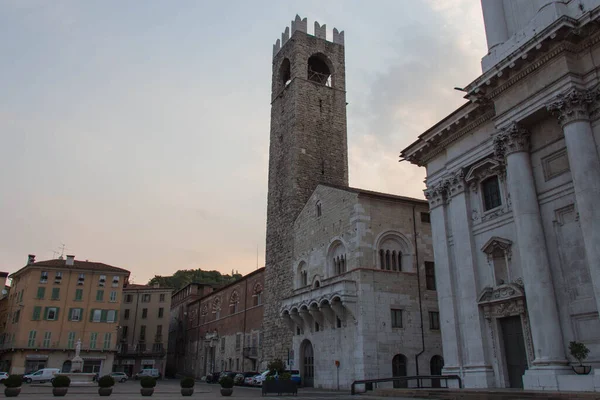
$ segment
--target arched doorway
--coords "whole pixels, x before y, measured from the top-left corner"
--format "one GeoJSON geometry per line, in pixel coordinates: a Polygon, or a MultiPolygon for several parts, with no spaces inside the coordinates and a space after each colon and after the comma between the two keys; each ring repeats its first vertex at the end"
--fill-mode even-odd
{"type": "MultiPolygon", "coordinates": [[[[442,375],[442,369],[444,365],[444,361],[442,357],[438,355],[435,355],[431,358],[430,363],[430,375],[442,375]]],[[[432,386],[433,388],[437,388],[441,387],[440,380],[441,379],[433,379],[431,380],[432,386]]]]}
{"type": "MultiPolygon", "coordinates": [[[[392,364],[392,373],[393,377],[407,376],[407,358],[402,354],[398,354],[393,357],[392,364]]],[[[396,380],[392,383],[394,388],[407,388],[408,386],[406,380],[396,380]]]]}
{"type": "Polygon", "coordinates": [[[304,340],[301,346],[301,372],[302,374],[301,379],[303,386],[308,387],[314,387],[314,353],[312,343],[308,340],[304,340]]]}

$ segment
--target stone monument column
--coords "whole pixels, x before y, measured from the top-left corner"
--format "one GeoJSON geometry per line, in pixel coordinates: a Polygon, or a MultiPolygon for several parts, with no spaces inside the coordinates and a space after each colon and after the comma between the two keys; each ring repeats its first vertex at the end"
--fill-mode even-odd
{"type": "Polygon", "coordinates": [[[494,138],[495,151],[497,155],[506,157],[507,182],[512,202],[514,223],[516,228],[518,249],[523,273],[523,278],[534,349],[533,367],[526,372],[523,380],[525,389],[539,389],[543,386],[546,390],[558,389],[558,383],[555,375],[567,364],[564,351],[564,343],[559,318],[556,300],[535,184],[531,166],[529,151],[529,132],[514,123],[494,138]],[[538,380],[540,374],[547,375],[543,385],[538,380]]]}
{"type": "MultiPolygon", "coordinates": [[[[425,190],[425,195],[429,202],[433,244],[434,250],[436,286],[440,317],[440,325],[442,337],[444,364],[443,371],[444,375],[460,374],[462,363],[460,355],[460,345],[459,340],[460,336],[457,318],[456,301],[453,288],[456,288],[449,258],[447,223],[444,202],[445,187],[440,183],[425,190]]],[[[448,385],[455,383],[449,380],[448,385]]]]}
{"type": "Polygon", "coordinates": [[[576,89],[572,89],[568,92],[558,95],[546,108],[556,115],[563,129],[573,183],[577,208],[585,249],[587,262],[593,286],[598,310],[600,310],[600,160],[592,129],[588,107],[593,103],[597,101],[598,91],[583,91],[576,89]]]}
{"type": "Polygon", "coordinates": [[[470,223],[471,223],[469,201],[465,192],[466,186],[464,179],[463,172],[459,170],[450,175],[445,182],[449,204],[449,210],[453,241],[454,264],[456,269],[456,287],[460,289],[454,293],[459,306],[458,311],[459,328],[463,350],[463,366],[465,387],[478,388],[495,387],[493,368],[486,362],[484,338],[487,334],[482,314],[480,312],[478,302],[478,292],[477,269],[470,223]]]}

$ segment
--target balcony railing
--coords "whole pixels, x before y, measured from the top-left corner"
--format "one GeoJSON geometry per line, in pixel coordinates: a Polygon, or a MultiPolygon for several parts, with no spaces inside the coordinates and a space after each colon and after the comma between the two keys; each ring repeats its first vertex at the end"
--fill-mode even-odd
{"type": "Polygon", "coordinates": [[[146,356],[161,357],[165,355],[166,353],[162,343],[151,346],[122,346],[118,353],[119,356],[129,356],[133,357],[140,356],[146,356]]]}
{"type": "Polygon", "coordinates": [[[256,347],[244,347],[243,352],[243,356],[247,358],[258,358],[258,348],[256,347]]]}

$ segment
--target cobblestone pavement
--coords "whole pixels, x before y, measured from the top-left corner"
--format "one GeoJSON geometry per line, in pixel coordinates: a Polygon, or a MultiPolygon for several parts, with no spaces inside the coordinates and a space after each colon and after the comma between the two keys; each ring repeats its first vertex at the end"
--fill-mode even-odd
{"type": "MultiPolygon", "coordinates": [[[[271,395],[267,397],[279,400],[289,399],[332,400],[352,399],[357,400],[379,400],[383,399],[390,400],[390,397],[362,396],[352,396],[346,391],[331,391],[307,388],[300,388],[297,396],[284,396],[271,395]]],[[[157,400],[183,398],[180,393],[179,380],[160,380],[151,399],[157,400]]],[[[108,398],[117,400],[141,398],[139,381],[129,381],[125,383],[118,383],[114,386],[112,395],[108,398]]],[[[55,399],[50,384],[38,385],[23,384],[21,393],[17,398],[32,399],[55,399]]],[[[184,398],[208,400],[223,400],[218,385],[197,382],[193,396],[184,398]]],[[[97,387],[71,387],[64,398],[81,399],[88,399],[105,398],[98,395],[97,387]]],[[[244,399],[262,398],[260,388],[240,387],[235,387],[231,398],[244,399]]],[[[408,400],[405,398],[395,398],[402,400],[408,400]]]]}

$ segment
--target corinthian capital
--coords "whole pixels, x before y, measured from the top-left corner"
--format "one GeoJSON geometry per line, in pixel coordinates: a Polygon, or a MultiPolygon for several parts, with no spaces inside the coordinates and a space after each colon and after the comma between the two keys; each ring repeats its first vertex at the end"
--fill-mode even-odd
{"type": "Polygon", "coordinates": [[[450,196],[453,196],[460,193],[464,191],[466,187],[466,183],[464,178],[464,174],[462,170],[459,170],[452,173],[447,177],[445,181],[445,185],[447,189],[450,196]]]}
{"type": "Polygon", "coordinates": [[[528,152],[530,147],[530,132],[517,123],[513,123],[506,128],[503,128],[502,131],[494,136],[494,149],[495,153],[498,158],[503,158],[513,153],[520,152],[528,152]]]}
{"type": "Polygon", "coordinates": [[[595,101],[598,96],[598,90],[582,90],[574,88],[566,92],[557,95],[551,102],[546,105],[547,110],[557,117],[558,120],[562,127],[572,122],[579,120],[587,120],[590,118],[589,113],[589,106],[595,101]]]}
{"type": "Polygon", "coordinates": [[[431,210],[439,206],[444,204],[445,191],[445,187],[443,186],[443,182],[439,182],[438,184],[432,185],[425,190],[424,191],[425,196],[429,203],[431,210]]]}

